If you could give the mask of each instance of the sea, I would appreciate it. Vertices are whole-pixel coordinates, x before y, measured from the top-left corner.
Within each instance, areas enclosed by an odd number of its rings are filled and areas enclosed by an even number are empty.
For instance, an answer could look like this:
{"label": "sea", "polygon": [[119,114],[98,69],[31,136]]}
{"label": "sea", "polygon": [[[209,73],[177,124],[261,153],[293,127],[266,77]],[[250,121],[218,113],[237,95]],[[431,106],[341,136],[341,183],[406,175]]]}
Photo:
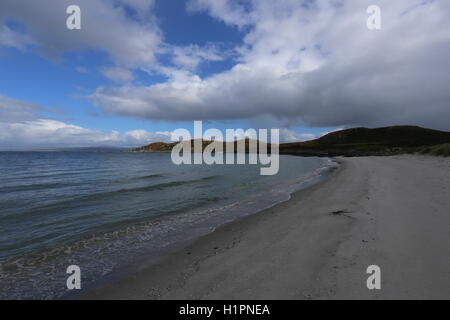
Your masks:
{"label": "sea", "polygon": [[67,268],[72,265],[80,266],[83,288],[88,288],[135,271],[138,266],[155,262],[170,251],[213,231],[220,226],[288,200],[293,192],[305,188],[325,178],[338,166],[332,159],[281,155],[279,173],[272,176],[260,176],[260,165],[173,165],[169,153],[87,152],[68,152],[0,152],[0,299],[58,299],[69,293],[66,283],[68,277]]}

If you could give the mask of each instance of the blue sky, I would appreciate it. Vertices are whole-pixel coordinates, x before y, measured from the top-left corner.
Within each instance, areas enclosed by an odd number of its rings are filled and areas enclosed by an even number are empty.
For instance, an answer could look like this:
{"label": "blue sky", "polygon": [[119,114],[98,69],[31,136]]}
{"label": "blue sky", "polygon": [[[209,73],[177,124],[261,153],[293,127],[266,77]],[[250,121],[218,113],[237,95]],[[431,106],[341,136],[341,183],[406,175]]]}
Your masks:
{"label": "blue sky", "polygon": [[[280,128],[283,142],[312,139],[335,129],[358,126],[377,126],[397,124],[414,124],[448,130],[448,124],[435,114],[446,115],[449,98],[444,85],[450,76],[443,71],[448,64],[449,37],[445,30],[449,5],[439,1],[398,1],[394,4],[388,1],[378,1],[383,13],[383,29],[377,32],[369,31],[366,26],[368,0],[351,5],[347,2],[320,0],[283,0],[275,2],[266,0],[130,0],[98,1],[78,0],[68,1],[44,0],[37,3],[25,0],[1,0],[0,14],[0,149],[109,145],[114,146],[134,146],[170,138],[170,132],[178,128],[192,129],[193,120],[203,120],[205,128]],[[67,30],[65,23],[68,16],[64,10],[71,4],[77,4],[81,10],[82,30]],[[433,116],[423,110],[424,104],[434,111]],[[431,79],[428,87],[421,85],[424,78]]]}

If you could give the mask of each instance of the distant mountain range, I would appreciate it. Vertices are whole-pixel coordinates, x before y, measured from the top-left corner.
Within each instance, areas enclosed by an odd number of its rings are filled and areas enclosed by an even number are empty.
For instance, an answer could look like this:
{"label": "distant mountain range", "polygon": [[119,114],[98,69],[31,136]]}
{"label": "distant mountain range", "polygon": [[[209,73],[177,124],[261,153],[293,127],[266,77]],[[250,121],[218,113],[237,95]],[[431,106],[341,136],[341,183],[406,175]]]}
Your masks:
{"label": "distant mountain range", "polygon": [[[376,128],[372,129],[366,128],[354,128],[337,131],[328,134],[318,139],[303,142],[285,143],[279,145],[280,154],[291,154],[305,156],[356,156],[379,155],[387,155],[418,152],[426,153],[433,152],[437,147],[430,148],[430,146],[445,145],[439,147],[438,150],[444,149],[443,154],[447,152],[447,148],[450,149],[450,132],[447,132],[423,128],[416,126],[392,126],[390,127]],[[157,142],[145,146],[129,150],[129,152],[170,152],[177,143],[169,143]],[[203,149],[214,141],[202,140]],[[213,143],[222,143],[225,151],[226,146],[234,142],[230,142],[225,143],[217,141]],[[245,142],[247,152],[250,140],[246,139]],[[234,141],[235,151],[237,142]],[[193,140],[189,141],[193,146]],[[268,148],[270,151],[270,144]]]}

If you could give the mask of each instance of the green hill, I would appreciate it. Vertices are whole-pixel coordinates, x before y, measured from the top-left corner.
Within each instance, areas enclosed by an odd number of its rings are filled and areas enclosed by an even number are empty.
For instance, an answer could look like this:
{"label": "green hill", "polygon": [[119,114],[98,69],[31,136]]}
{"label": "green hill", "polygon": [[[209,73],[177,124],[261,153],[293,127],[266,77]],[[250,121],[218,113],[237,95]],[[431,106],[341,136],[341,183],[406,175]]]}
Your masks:
{"label": "green hill", "polygon": [[148,145],[132,149],[127,151],[128,152],[170,152],[172,149],[176,144],[176,143],[155,142]]}
{"label": "green hill", "polygon": [[450,132],[441,131],[423,128],[416,126],[394,126],[373,129],[363,128],[354,128],[342,130],[330,133],[318,139],[304,142],[280,144],[280,153],[310,156],[334,156],[338,155],[349,156],[380,155],[388,155],[401,153],[418,152],[422,150],[424,146],[430,146],[450,143]]}
{"label": "green hill", "polygon": [[[213,143],[218,144],[222,144],[222,148],[225,153],[227,149],[228,150],[232,150],[230,148],[234,143],[233,149],[235,153],[237,149],[237,144],[240,142],[244,142],[246,152],[249,152],[250,149],[252,153],[253,152],[257,152],[259,146],[259,142],[255,140],[245,139],[233,142],[227,142],[206,140],[202,140],[202,151],[206,147]],[[156,142],[145,146],[129,150],[128,152],[170,152],[173,148],[179,142],[169,143],[160,142]],[[182,143],[191,143],[191,150],[195,149],[194,148],[194,140],[190,140]],[[256,145],[256,148],[251,148],[251,141]],[[270,144],[267,144],[267,148],[268,148],[270,152]]]}

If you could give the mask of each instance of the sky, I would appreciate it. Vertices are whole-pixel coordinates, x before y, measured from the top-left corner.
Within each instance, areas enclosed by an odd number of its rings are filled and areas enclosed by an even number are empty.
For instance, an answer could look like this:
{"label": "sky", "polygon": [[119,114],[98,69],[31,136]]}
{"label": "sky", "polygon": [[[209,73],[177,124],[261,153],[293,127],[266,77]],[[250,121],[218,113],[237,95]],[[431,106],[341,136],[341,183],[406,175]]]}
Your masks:
{"label": "sky", "polygon": [[[279,128],[282,142],[310,140],[335,130],[363,126],[416,125],[450,131],[450,1],[439,0],[186,0],[0,0],[0,150],[102,146],[131,147],[158,141],[170,141],[171,132],[179,128],[193,129],[193,120],[202,120],[205,128],[231,129],[244,128]],[[65,24],[69,16],[65,11],[69,5],[79,5],[81,12],[81,29],[69,30]],[[371,4],[380,7],[381,30],[370,30],[366,23],[370,15],[366,10]]]}

